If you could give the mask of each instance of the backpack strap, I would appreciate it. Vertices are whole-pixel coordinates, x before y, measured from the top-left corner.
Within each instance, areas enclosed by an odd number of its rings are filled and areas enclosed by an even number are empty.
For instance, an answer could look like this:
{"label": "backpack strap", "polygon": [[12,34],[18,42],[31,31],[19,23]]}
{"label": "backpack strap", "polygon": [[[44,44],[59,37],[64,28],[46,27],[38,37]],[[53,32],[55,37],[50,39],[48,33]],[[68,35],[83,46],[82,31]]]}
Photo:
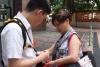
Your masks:
{"label": "backpack strap", "polygon": [[24,42],[23,47],[23,50],[25,46],[26,48],[26,38],[27,40],[26,35],[26,29],[20,20],[16,18],[13,19],[15,19],[15,23],[16,23],[21,27],[23,38]]}
{"label": "backpack strap", "polygon": [[[27,31],[27,30],[24,25],[21,21],[21,20],[17,18],[13,18],[17,20],[17,24],[21,27],[23,36],[24,41],[23,50],[26,46],[27,49],[27,47],[32,48],[32,46],[31,45],[27,45],[26,42],[26,34],[27,34],[30,41],[32,43],[31,39]],[[36,52],[36,56],[37,54],[38,56],[37,51],[34,47],[34,51]]]}
{"label": "backpack strap", "polygon": [[19,19],[15,18],[11,19],[7,19],[9,20],[5,21],[5,23],[2,28],[2,31],[4,27],[10,23],[15,23],[19,25],[22,31],[23,41],[24,39],[23,50],[26,45],[26,38],[27,40],[26,35],[26,29],[23,24]]}

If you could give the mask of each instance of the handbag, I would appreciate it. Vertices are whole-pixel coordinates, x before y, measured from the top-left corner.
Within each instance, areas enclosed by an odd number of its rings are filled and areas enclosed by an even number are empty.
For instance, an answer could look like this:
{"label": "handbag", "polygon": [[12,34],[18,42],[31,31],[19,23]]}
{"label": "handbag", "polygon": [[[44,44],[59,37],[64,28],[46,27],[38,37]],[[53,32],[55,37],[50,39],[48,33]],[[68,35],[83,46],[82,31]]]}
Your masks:
{"label": "handbag", "polygon": [[85,56],[78,61],[78,63],[79,63],[81,67],[93,67],[93,66],[90,59],[88,55]]}
{"label": "handbag", "polygon": [[57,67],[81,67],[79,63],[77,62],[75,63],[66,64],[59,66]]}

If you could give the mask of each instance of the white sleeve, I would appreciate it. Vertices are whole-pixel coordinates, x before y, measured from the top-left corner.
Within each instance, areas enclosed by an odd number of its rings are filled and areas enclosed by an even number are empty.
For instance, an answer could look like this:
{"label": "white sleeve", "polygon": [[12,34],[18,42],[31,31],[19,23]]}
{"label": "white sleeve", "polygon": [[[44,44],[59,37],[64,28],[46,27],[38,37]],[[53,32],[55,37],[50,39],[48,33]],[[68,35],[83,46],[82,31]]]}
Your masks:
{"label": "white sleeve", "polygon": [[[21,31],[21,28],[16,23],[15,27],[13,26],[11,27],[11,25],[8,26],[8,28],[3,36],[4,39],[2,40],[3,42],[4,47],[3,50],[6,50],[6,54],[8,59],[11,59],[11,58],[22,58],[22,52],[23,52],[23,37],[22,37],[22,31]],[[13,25],[13,24],[12,24]],[[7,28],[7,27],[6,28]],[[17,28],[16,28],[17,27]]]}

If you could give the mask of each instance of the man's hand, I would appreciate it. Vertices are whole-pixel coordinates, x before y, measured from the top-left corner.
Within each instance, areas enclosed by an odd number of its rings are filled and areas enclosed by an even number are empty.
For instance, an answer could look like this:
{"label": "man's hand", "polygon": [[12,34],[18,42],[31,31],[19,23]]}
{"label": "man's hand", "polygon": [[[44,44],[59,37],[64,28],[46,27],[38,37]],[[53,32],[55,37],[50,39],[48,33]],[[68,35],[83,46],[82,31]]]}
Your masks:
{"label": "man's hand", "polygon": [[38,52],[38,56],[41,56],[42,59],[45,60],[48,58],[49,58],[49,51],[40,51],[42,52]]}

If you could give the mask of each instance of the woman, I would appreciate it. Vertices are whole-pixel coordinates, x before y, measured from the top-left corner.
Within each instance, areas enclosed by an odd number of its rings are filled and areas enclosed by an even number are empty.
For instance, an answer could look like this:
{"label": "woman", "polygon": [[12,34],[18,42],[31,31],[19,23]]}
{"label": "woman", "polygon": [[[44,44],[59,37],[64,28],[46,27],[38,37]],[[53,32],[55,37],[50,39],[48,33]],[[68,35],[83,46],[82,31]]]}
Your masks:
{"label": "woman", "polygon": [[52,56],[52,61],[49,62],[45,65],[48,67],[48,66],[55,67],[72,67],[70,66],[75,67],[73,66],[79,67],[75,65],[78,65],[77,61],[79,60],[81,56],[81,52],[80,47],[81,49],[81,44],[76,32],[75,31],[71,26],[70,24],[71,20],[71,14],[68,10],[64,9],[60,9],[58,12],[53,15],[52,19],[52,23],[56,28],[56,29],[61,35],[61,36],[55,45],[54,45],[49,49],[48,50],[49,52]]}

